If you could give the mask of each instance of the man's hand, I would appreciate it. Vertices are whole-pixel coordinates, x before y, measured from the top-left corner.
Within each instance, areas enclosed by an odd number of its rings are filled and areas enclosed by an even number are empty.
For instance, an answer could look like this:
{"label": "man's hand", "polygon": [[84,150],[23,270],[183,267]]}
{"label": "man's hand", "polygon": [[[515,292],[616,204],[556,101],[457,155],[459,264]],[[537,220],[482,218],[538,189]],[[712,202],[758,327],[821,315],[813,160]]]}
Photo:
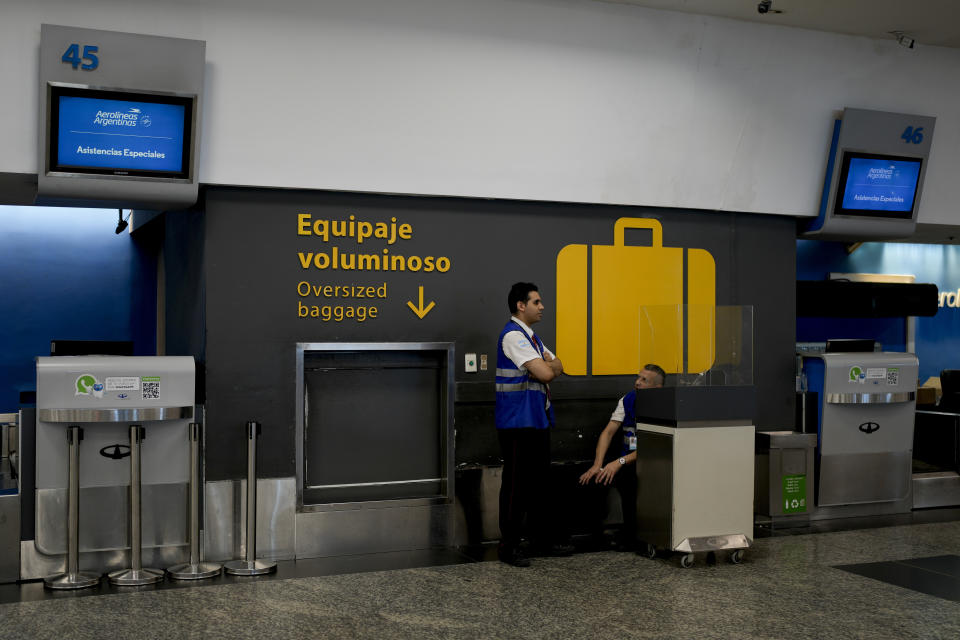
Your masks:
{"label": "man's hand", "polygon": [[600,473],[602,469],[602,465],[595,464],[579,477],[579,484],[586,485]]}
{"label": "man's hand", "polygon": [[601,484],[608,485],[612,482],[614,477],[623,465],[621,465],[617,459],[604,466],[596,476],[596,483]]}
{"label": "man's hand", "polygon": [[543,359],[553,372],[555,376],[560,376],[563,372],[563,367],[561,361],[549,352],[545,351]]}
{"label": "man's hand", "polygon": [[[562,365],[558,359],[554,357],[549,362],[541,358],[537,358],[524,363],[524,366],[531,375],[540,382],[546,383],[550,382],[563,372]],[[549,356],[549,353],[544,355]]]}
{"label": "man's hand", "polygon": [[592,480],[598,484],[609,485],[622,466],[617,459],[605,465],[595,464],[583,474],[579,477],[579,484],[584,485],[588,484]]}
{"label": "man's hand", "polygon": [[[596,450],[596,454],[594,462],[590,469],[580,476],[579,483],[582,485],[588,484],[592,479],[598,483],[602,481],[601,475],[604,471],[604,467],[602,463],[611,442],[621,425],[620,421],[610,420],[599,436]],[[617,472],[615,470],[607,475],[611,478]],[[608,480],[603,484],[610,484]],[[619,461],[613,463],[619,465]]]}

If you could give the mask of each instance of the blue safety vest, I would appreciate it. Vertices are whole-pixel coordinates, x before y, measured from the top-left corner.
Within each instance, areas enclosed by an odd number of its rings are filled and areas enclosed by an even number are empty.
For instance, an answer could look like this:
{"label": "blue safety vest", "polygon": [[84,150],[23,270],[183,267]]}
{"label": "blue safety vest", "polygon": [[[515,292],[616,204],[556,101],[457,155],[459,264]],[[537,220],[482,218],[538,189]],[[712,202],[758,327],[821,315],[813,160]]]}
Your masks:
{"label": "blue safety vest", "polygon": [[[511,320],[506,325],[499,336],[498,343],[496,381],[496,403],[495,412],[497,429],[526,428],[546,429],[554,424],[553,409],[548,396],[547,385],[539,381],[526,371],[519,368],[503,352],[503,341],[506,334],[512,331],[519,331],[522,335],[527,336],[526,331],[518,324]],[[542,342],[535,336],[528,338],[538,353],[542,356],[544,348]]]}

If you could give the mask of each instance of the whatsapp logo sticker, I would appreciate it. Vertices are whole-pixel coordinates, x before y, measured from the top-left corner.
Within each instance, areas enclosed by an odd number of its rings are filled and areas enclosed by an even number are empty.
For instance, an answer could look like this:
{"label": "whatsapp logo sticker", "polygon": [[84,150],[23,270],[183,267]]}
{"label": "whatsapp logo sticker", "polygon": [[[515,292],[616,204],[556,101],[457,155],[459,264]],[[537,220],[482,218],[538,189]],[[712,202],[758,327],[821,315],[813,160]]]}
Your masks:
{"label": "whatsapp logo sticker", "polygon": [[865,374],[860,366],[854,366],[850,368],[849,375],[849,382],[858,382],[865,378]]}
{"label": "whatsapp logo sticker", "polygon": [[76,379],[75,396],[87,395],[86,396],[92,395],[98,398],[102,398],[104,393],[104,387],[103,383],[98,382],[94,376],[90,374],[83,374]]}

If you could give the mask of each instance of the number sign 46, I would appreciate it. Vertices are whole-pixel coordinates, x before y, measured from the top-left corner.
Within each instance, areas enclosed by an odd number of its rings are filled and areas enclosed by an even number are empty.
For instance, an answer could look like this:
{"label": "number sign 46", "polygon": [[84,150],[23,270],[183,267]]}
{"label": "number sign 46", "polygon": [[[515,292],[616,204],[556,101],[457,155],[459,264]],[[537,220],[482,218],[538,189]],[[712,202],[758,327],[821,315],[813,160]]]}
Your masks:
{"label": "number sign 46", "polygon": [[915,128],[909,125],[904,131],[900,137],[905,143],[920,144],[923,140],[923,127],[919,127]]}
{"label": "number sign 46", "polygon": [[67,64],[71,64],[75,71],[78,67],[84,70],[93,70],[97,68],[99,64],[99,60],[96,54],[98,50],[98,46],[84,45],[81,53],[79,44],[70,44],[62,56],[61,61]]}

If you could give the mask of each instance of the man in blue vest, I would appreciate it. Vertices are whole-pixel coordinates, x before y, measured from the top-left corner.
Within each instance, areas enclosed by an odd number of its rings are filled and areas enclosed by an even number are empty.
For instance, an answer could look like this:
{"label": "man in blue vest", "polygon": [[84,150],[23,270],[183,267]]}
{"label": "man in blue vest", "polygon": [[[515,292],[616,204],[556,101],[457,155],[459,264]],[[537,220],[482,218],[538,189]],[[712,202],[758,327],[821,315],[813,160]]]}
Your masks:
{"label": "man in blue vest", "polygon": [[[636,509],[637,481],[636,460],[637,456],[636,419],[635,402],[639,390],[664,386],[665,370],[654,364],[648,364],[640,371],[633,390],[621,398],[607,425],[599,436],[593,465],[579,478],[580,485],[588,485],[592,482],[605,487],[615,485],[620,496],[623,515],[623,526],[613,548],[625,551],[634,550],[636,546]],[[603,520],[606,491],[602,491],[603,496],[597,496],[591,500],[597,505],[598,511],[595,515],[598,523]],[[616,440],[619,445],[610,446]]]}
{"label": "man in blue vest", "polygon": [[542,320],[544,306],[536,284],[521,282],[513,285],[508,296],[511,317],[499,335],[497,353],[496,386],[496,426],[504,463],[499,501],[499,522],[501,534],[498,556],[501,561],[519,567],[530,566],[530,561],[520,548],[521,530],[525,517],[536,550],[549,555],[569,555],[574,550],[571,545],[553,543],[559,536],[551,503],[552,493],[547,485],[550,468],[550,428],[555,423],[548,384],[563,372],[562,364],[534,333],[530,326]]}

